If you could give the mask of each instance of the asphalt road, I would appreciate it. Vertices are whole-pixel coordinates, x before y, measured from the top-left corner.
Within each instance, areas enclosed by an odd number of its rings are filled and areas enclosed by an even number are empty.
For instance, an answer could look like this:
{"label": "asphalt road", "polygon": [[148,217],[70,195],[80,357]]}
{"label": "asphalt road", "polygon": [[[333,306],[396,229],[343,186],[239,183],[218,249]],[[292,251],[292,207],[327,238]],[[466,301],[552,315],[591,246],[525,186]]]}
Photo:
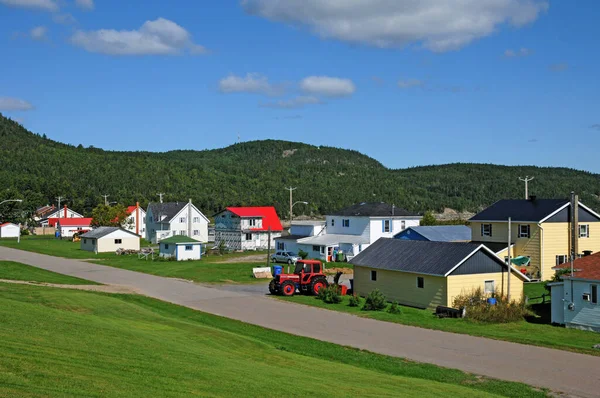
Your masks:
{"label": "asphalt road", "polygon": [[600,397],[600,358],[581,354],[413,327],[362,318],[338,312],[283,302],[265,297],[254,286],[247,291],[203,286],[183,281],[73,260],[60,258],[0,247],[0,259],[20,262],[63,274],[82,278],[101,283],[121,285],[135,289],[145,295],[198,310],[281,331],[366,350],[386,355],[401,357],[505,380],[517,381],[566,393],[572,396],[591,397]]}

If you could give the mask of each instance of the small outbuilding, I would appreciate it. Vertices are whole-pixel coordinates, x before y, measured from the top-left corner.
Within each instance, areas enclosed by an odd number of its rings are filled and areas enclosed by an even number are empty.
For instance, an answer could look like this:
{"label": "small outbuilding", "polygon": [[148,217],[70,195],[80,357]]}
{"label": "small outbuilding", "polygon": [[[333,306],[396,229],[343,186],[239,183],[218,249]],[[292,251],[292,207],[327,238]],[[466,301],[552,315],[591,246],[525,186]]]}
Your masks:
{"label": "small outbuilding", "polygon": [[0,224],[0,238],[18,238],[20,233],[20,229],[19,226],[13,223],[2,223],[4,224]]}
{"label": "small outbuilding", "polygon": [[202,246],[201,242],[183,235],[176,235],[165,239],[161,240],[159,244],[159,256],[166,258],[174,258],[178,261],[191,260],[200,260],[202,256]]}
{"label": "small outbuilding", "polygon": [[[484,245],[472,243],[417,241],[385,238],[381,238],[364,250],[350,261],[354,266],[354,291],[364,297],[377,288],[390,300],[405,305],[420,308],[431,308],[439,305],[452,306],[455,297],[461,294],[467,294],[479,288],[490,297],[494,294],[506,295],[508,291],[508,265]],[[520,300],[523,294],[523,282],[530,280],[511,266],[510,299]]]}
{"label": "small outbuilding", "polygon": [[119,249],[132,250],[140,250],[140,237],[134,233],[119,227],[99,227],[82,235],[81,234],[80,246],[82,250],[98,253],[109,252],[115,252]]}

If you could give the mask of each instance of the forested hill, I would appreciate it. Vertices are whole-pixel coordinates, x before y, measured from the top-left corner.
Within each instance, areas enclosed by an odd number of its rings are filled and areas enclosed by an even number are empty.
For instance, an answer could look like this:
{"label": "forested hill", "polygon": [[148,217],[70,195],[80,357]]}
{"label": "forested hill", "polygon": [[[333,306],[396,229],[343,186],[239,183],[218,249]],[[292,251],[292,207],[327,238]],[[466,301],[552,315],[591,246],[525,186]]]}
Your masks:
{"label": "forested hill", "polygon": [[478,164],[454,164],[393,170],[358,152],[328,147],[318,147],[300,143],[270,140],[240,143],[222,149],[199,151],[174,151],[162,153],[138,152],[116,152],[59,143],[28,131],[16,122],[0,115],[0,198],[25,197],[27,209],[48,203],[54,203],[57,196],[65,197],[73,209],[86,213],[103,200],[101,194],[110,194],[109,200],[129,205],[139,201],[143,206],[158,199],[157,193],[164,192],[167,201],[191,199],[208,216],[228,205],[275,205],[280,215],[287,216],[289,193],[284,187],[295,186],[294,199],[310,202],[309,206],[298,204],[294,209],[294,213],[319,215],[354,203],[366,201],[385,201],[414,211],[441,210],[446,207],[461,210],[475,211],[502,198],[518,198],[523,196],[523,185],[516,177],[527,175],[535,176],[530,192],[540,197],[567,197],[573,189],[582,196],[582,200],[595,209],[599,209],[600,175],[564,168],[515,167]]}

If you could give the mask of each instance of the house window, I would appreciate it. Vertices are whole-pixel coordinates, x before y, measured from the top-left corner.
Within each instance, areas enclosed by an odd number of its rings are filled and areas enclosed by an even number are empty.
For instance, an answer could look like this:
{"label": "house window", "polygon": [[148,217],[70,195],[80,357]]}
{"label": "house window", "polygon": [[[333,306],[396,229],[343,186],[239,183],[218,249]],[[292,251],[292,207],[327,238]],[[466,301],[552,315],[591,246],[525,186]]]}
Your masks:
{"label": "house window", "polygon": [[584,225],[579,225],[579,237],[582,238],[589,238],[589,225],[587,224],[582,224]]}
{"label": "house window", "polygon": [[350,220],[348,219],[343,219],[342,222],[342,226],[345,227],[349,227],[350,225]]}
{"label": "house window", "polygon": [[422,277],[417,277],[417,288],[422,289],[424,288],[424,278]]}
{"label": "house window", "polygon": [[519,238],[529,238],[530,236],[530,225],[519,225]]}
{"label": "house window", "polygon": [[568,256],[566,255],[557,255],[556,258],[556,264],[557,266],[565,263],[568,262]]}
{"label": "house window", "polygon": [[383,224],[382,228],[384,233],[390,232],[391,228],[391,224],[390,220],[382,220]]}
{"label": "house window", "polygon": [[371,270],[370,273],[370,280],[373,281],[377,281],[377,271],[373,270]]}
{"label": "house window", "polygon": [[276,242],[276,250],[285,250],[284,243],[285,242]]}
{"label": "house window", "polygon": [[114,244],[122,244],[122,239],[114,239]]}
{"label": "house window", "polygon": [[199,234],[199,230],[194,230],[193,233],[194,236],[198,236]]}
{"label": "house window", "polygon": [[169,248],[169,244],[164,244],[165,250],[168,250]]}
{"label": "house window", "polygon": [[491,294],[495,293],[495,281],[491,280],[492,281],[485,281],[484,289],[484,293],[487,294]]}
{"label": "house window", "polygon": [[312,248],[312,250],[316,252],[320,252],[321,251],[321,247],[316,245],[315,244]]}
{"label": "house window", "polygon": [[320,246],[320,254],[324,255],[325,253],[325,251],[326,247],[324,246]]}
{"label": "house window", "polygon": [[591,303],[594,304],[598,304],[598,285],[591,285]]}
{"label": "house window", "polygon": [[492,235],[492,224],[482,224],[481,227],[481,236],[487,236],[491,237]]}
{"label": "house window", "polygon": [[191,245],[185,245],[185,251],[191,251],[193,250],[193,246]]}
{"label": "house window", "polygon": [[84,239],[83,242],[85,244],[87,244],[87,239]]}
{"label": "house window", "polygon": [[199,223],[200,221],[200,217],[193,217],[193,223]]}
{"label": "house window", "polygon": [[186,231],[184,230],[180,230],[179,233],[179,235],[184,236],[186,235]]}
{"label": "house window", "polygon": [[247,233],[246,235],[245,233],[245,240],[248,241],[252,240],[252,235],[251,233]]}
{"label": "house window", "polygon": [[331,221],[331,225],[332,227],[335,226],[335,219],[332,218]]}
{"label": "house window", "polygon": [[407,229],[406,228],[406,221],[402,220],[401,223],[401,230]]}
{"label": "house window", "polygon": [[186,218],[184,217],[180,217],[179,221],[180,223],[184,223],[186,222]]}
{"label": "house window", "polygon": [[256,219],[250,219],[249,222],[250,227],[255,227],[256,225]]}

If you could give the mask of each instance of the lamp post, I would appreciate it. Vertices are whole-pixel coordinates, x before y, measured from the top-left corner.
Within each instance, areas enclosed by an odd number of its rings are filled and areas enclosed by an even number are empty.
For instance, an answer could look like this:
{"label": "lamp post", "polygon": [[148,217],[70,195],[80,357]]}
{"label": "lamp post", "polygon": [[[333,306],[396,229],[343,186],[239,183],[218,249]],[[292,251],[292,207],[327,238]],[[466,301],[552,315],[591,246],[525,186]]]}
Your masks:
{"label": "lamp post", "polygon": [[294,202],[290,207],[290,227],[293,217],[292,213],[293,207],[297,204],[301,204],[308,205],[309,203],[305,201],[296,201],[298,202]]}
{"label": "lamp post", "polygon": [[1,205],[8,202],[18,202],[20,203],[24,200],[20,199],[8,199],[6,200],[5,200],[1,202],[0,201],[0,205]]}

